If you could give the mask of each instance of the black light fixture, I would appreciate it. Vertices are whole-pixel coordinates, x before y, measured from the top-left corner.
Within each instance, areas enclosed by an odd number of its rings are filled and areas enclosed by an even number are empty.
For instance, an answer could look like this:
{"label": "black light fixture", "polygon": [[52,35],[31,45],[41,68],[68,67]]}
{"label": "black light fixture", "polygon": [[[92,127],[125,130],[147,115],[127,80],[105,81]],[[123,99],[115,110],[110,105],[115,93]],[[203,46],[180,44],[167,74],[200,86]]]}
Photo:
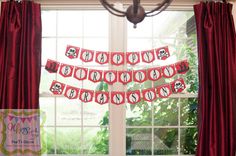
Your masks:
{"label": "black light fixture", "polygon": [[145,10],[140,4],[140,0],[133,0],[133,4],[128,7],[126,11],[126,12],[119,10],[113,7],[113,5],[108,3],[106,0],[100,0],[101,3],[104,7],[106,9],[112,14],[116,16],[122,17],[126,17],[128,20],[129,21],[134,24],[134,28],[136,28],[137,23],[138,23],[142,22],[145,17],[151,17],[157,15],[167,8],[170,4],[173,1],[171,0],[163,0],[161,3],[157,4],[155,8],[150,11],[145,12]]}

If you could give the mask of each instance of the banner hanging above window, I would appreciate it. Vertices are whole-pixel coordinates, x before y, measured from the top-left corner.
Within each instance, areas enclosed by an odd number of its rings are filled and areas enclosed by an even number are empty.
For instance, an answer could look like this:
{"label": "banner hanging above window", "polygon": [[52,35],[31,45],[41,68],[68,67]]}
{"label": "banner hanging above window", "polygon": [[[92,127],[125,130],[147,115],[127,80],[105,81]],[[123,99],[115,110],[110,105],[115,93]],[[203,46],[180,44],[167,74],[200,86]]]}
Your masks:
{"label": "banner hanging above window", "polygon": [[90,62],[94,61],[99,64],[103,65],[104,64],[108,64],[111,60],[110,64],[118,66],[123,65],[126,63],[130,65],[135,65],[141,62],[141,59],[143,63],[153,63],[155,59],[156,60],[163,60],[167,59],[170,55],[169,51],[168,46],[158,48],[149,50],[146,50],[138,52],[112,52],[98,51],[86,49],[70,45],[67,45],[65,56],[66,56],[71,59],[75,59],[79,57],[80,60],[84,62]]}

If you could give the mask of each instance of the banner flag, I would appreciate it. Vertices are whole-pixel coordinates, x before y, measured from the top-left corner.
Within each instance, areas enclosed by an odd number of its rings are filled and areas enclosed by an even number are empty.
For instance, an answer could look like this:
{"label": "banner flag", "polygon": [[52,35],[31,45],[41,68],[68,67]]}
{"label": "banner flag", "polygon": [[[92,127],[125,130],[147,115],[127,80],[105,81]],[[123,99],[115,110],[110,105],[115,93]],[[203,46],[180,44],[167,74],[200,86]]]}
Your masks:
{"label": "banner flag", "polygon": [[66,56],[71,59],[79,58],[78,57],[80,48],[75,46],[67,45],[66,52],[65,51],[65,56]]}
{"label": "banner flag", "polygon": [[124,53],[122,52],[111,52],[111,64],[113,65],[117,65],[118,66],[124,64]]}
{"label": "banner flag", "polygon": [[74,66],[66,64],[61,63],[59,74],[64,77],[71,77],[73,72]]}
{"label": "banner flag", "polygon": [[126,55],[126,62],[131,65],[135,65],[139,63],[140,63],[140,53],[138,52],[127,52]]}
{"label": "banner flag", "polygon": [[141,101],[141,95],[140,90],[136,90],[134,91],[130,91],[126,93],[126,95],[128,103],[133,104],[135,104]]}
{"label": "banner flag", "polygon": [[51,85],[50,90],[53,94],[58,95],[62,95],[63,92],[65,87],[65,84],[62,83],[54,80]]}
{"label": "banner flag", "polygon": [[95,94],[95,102],[102,105],[108,103],[109,101],[109,92],[96,91]]}
{"label": "banner flag", "polygon": [[148,63],[152,63],[155,59],[154,50],[149,50],[145,51],[141,51],[142,61],[143,62]]}
{"label": "banner flag", "polygon": [[102,80],[102,75],[103,71],[99,70],[90,69],[89,72],[89,78],[88,79],[93,82],[95,83],[98,82]]}
{"label": "banner flag", "polygon": [[80,92],[79,98],[81,101],[86,103],[87,102],[91,102],[93,100],[94,92],[95,91],[85,89],[81,89]]}
{"label": "banner flag", "polygon": [[173,77],[176,73],[175,67],[172,63],[172,65],[170,65],[162,67],[162,71],[163,77],[168,78],[169,78]]}
{"label": "banner flag", "polygon": [[92,62],[93,60],[94,55],[94,51],[93,50],[83,49],[82,47],[81,51],[80,58],[83,62]]}
{"label": "banner flag", "polygon": [[65,91],[64,96],[68,98],[69,99],[77,99],[78,98],[79,90],[81,89],[67,85]]}
{"label": "banner flag", "polygon": [[118,81],[125,85],[126,84],[132,81],[132,71],[118,71]]}
{"label": "banner flag", "polygon": [[111,103],[115,104],[116,105],[120,105],[125,103],[125,92],[118,92],[112,91],[111,94]]}
{"label": "banner flag", "polygon": [[87,68],[79,67],[75,67],[74,76],[73,74],[74,78],[76,78],[78,80],[83,80],[87,79],[87,74],[88,76],[87,72],[88,74],[88,69]]}
{"label": "banner flag", "polygon": [[109,55],[110,57],[109,52],[106,52],[96,51],[96,55],[95,62],[97,62],[99,64],[104,65],[102,64],[107,64],[109,61],[109,57],[110,59]]}
{"label": "banner flag", "polygon": [[175,65],[177,73],[181,74],[185,74],[189,69],[189,64],[187,60],[185,60],[183,61],[177,62]]}
{"label": "banner flag", "polygon": [[157,67],[155,68],[151,68],[147,70],[148,75],[148,79],[152,81],[155,81],[161,78],[162,77],[161,68]]}
{"label": "banner flag", "polygon": [[183,91],[186,87],[184,80],[181,78],[179,79],[178,79],[172,82],[171,85],[172,91],[175,93],[179,93]]}
{"label": "banner flag", "polygon": [[50,73],[57,73],[58,69],[60,65],[60,63],[56,61],[48,59],[46,63],[45,69]]}
{"label": "banner flag", "polygon": [[158,86],[157,88],[157,92],[160,98],[166,98],[170,96],[172,92],[171,93],[171,89],[170,84],[165,84],[161,86]]}
{"label": "banner flag", "polygon": [[152,102],[153,101],[157,98],[155,88],[149,88],[151,89],[146,89],[142,90],[143,99],[146,101]]}
{"label": "banner flag", "polygon": [[109,84],[111,85],[116,82],[117,82],[117,71],[113,70],[106,70],[108,71],[104,71],[104,81]]}
{"label": "banner flag", "polygon": [[162,60],[166,60],[170,55],[169,51],[168,46],[164,46],[166,47],[162,47],[157,49],[156,50],[157,59]]}
{"label": "banner flag", "polygon": [[133,73],[134,81],[137,82],[141,83],[147,80],[147,76],[145,68],[144,70],[137,70],[133,71]]}

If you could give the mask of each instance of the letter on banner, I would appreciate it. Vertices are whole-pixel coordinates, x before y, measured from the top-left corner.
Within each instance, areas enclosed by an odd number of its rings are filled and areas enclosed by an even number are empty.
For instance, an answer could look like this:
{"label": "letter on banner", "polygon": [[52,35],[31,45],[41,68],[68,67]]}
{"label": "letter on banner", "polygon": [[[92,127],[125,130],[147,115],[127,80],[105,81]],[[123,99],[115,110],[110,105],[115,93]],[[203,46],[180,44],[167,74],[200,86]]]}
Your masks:
{"label": "letter on banner", "polygon": [[91,102],[93,99],[94,93],[95,92],[91,90],[81,89],[80,92],[79,99],[83,102]]}
{"label": "letter on banner", "polygon": [[62,83],[54,80],[51,85],[50,90],[53,94],[58,95],[62,95],[63,92],[65,87],[65,84]]}
{"label": "letter on banner", "polygon": [[104,81],[109,84],[113,84],[113,83],[117,82],[117,71],[111,70],[107,70],[109,71],[104,71]]}
{"label": "letter on banner", "polygon": [[173,77],[176,73],[175,66],[173,65],[170,65],[162,67],[162,73],[165,78],[169,78]]}
{"label": "letter on banner", "polygon": [[172,92],[171,91],[170,84],[165,84],[161,86],[158,86],[157,88],[157,92],[160,98],[166,98],[170,96]]}
{"label": "letter on banner", "polygon": [[161,76],[161,68],[157,67],[156,68],[152,68],[148,69],[147,74],[148,72],[148,79],[152,81],[155,81],[161,78],[162,74]]}
{"label": "letter on banner", "polygon": [[63,76],[64,77],[71,77],[73,72],[74,66],[73,66],[66,64],[61,63],[59,74]]}
{"label": "letter on banner", "polygon": [[118,77],[119,75],[118,80],[118,81],[125,85],[126,84],[132,81],[132,71],[118,71]]}
{"label": "letter on banner", "polygon": [[141,51],[142,59],[142,61],[146,63],[150,63],[154,61],[155,57],[154,52],[154,50],[149,50],[145,51]]}
{"label": "letter on banner", "polygon": [[122,52],[111,52],[111,61],[112,65],[118,65],[116,66],[123,64],[124,64],[124,53]]}
{"label": "letter on banner", "polygon": [[138,52],[127,52],[126,55],[126,59],[127,63],[131,65],[136,65],[134,64],[140,63],[140,53]]}
{"label": "letter on banner", "polygon": [[148,89],[142,90],[142,94],[145,101],[149,101],[149,102],[153,101],[157,98],[155,90],[155,88],[150,88],[152,89]]}
{"label": "letter on banner", "polygon": [[109,99],[109,92],[106,92],[99,91],[95,92],[95,102],[102,105],[108,103]]}
{"label": "letter on banner", "polygon": [[48,59],[46,64],[45,69],[50,73],[57,73],[58,69],[60,65],[60,63],[59,62]]}
{"label": "letter on banner", "polygon": [[78,98],[79,90],[81,89],[77,88],[67,85],[66,89],[65,90],[64,96],[68,98],[69,99],[77,99]]}
{"label": "letter on banner", "polygon": [[189,64],[187,60],[184,61],[179,62],[178,61],[175,65],[177,73],[181,74],[185,74],[189,69]]}
{"label": "letter on banner", "polygon": [[111,103],[118,105],[124,104],[125,102],[125,92],[111,92]]}
{"label": "letter on banner", "polygon": [[98,63],[102,65],[103,64],[107,64],[109,61],[109,52],[106,52],[96,51],[96,56],[95,61]]}
{"label": "letter on banner", "polygon": [[81,50],[80,59],[84,62],[92,62],[93,60],[94,55],[94,51],[92,50],[85,49],[81,48]]}
{"label": "letter on banner", "polygon": [[157,57],[159,60],[163,60],[167,59],[170,55],[169,51],[168,46],[164,46],[166,47],[163,47],[156,49],[156,53]]}
{"label": "letter on banner", "polygon": [[177,93],[179,93],[183,91],[186,87],[184,80],[181,78],[179,79],[178,79],[172,82],[171,84],[172,92]]}
{"label": "letter on banner", "polygon": [[75,78],[79,80],[85,80],[87,77],[88,69],[87,68],[79,67],[75,67],[74,75],[74,79]]}
{"label": "letter on banner", "polygon": [[133,73],[134,81],[137,82],[141,83],[147,80],[146,71],[147,70],[135,70],[137,71],[133,71]]}
{"label": "letter on banner", "polygon": [[88,79],[93,82],[98,82],[102,80],[102,71],[100,70],[96,70],[90,69],[89,72],[89,78]]}
{"label": "letter on banner", "polygon": [[127,98],[128,102],[128,103],[133,104],[135,104],[141,101],[141,94],[139,90],[134,90],[136,91],[130,91],[126,93]]}
{"label": "letter on banner", "polygon": [[80,48],[78,47],[73,46],[69,45],[68,44],[66,50],[65,54],[68,58],[73,59],[78,57],[79,52]]}

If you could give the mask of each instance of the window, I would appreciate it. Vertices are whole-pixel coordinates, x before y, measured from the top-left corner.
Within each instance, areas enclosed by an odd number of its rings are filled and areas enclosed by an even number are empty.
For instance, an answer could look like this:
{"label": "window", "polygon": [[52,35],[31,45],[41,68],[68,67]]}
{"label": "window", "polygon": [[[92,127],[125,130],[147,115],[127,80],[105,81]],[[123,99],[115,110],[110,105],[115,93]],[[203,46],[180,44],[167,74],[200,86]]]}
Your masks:
{"label": "window", "polygon": [[[79,59],[72,60],[68,59],[64,56],[66,47],[68,44],[90,49],[94,50],[109,51],[109,43],[118,41],[110,40],[115,28],[108,23],[114,22],[107,11],[97,10],[43,10],[42,14],[43,30],[42,71],[40,91],[40,105],[41,109],[46,115],[46,120],[43,130],[46,132],[42,135],[43,145],[46,150],[45,154],[84,155],[109,155],[111,148],[122,148],[122,145],[119,147],[110,146],[114,140],[110,139],[110,135],[114,135],[110,130],[114,122],[109,122],[109,114],[115,113],[116,108],[111,109],[109,105],[99,105],[95,102],[87,103],[83,103],[78,100],[69,100],[62,96],[52,96],[49,91],[52,80],[57,80],[67,84],[81,88],[97,90],[96,89],[110,90],[106,83],[93,83],[89,81],[78,81],[72,78],[64,78],[57,74],[49,74],[44,68],[47,59],[59,60],[59,62],[105,70],[111,66],[102,66],[95,63],[96,62],[83,64]],[[124,67],[128,69],[143,69],[174,63],[179,60],[188,59],[190,66],[190,71],[185,75],[178,75],[172,79],[161,79],[156,82],[147,81],[141,84],[135,83],[129,83],[125,89],[130,90],[154,87],[174,80],[179,77],[183,77],[188,86],[183,94],[173,94],[170,98],[162,99],[159,98],[155,101],[151,103],[143,101],[135,105],[126,104],[118,107],[125,107],[126,118],[125,126],[126,134],[115,134],[122,138],[126,138],[126,155],[194,155],[196,147],[196,140],[197,136],[196,123],[197,91],[198,87],[197,70],[196,35],[193,11],[166,11],[152,18],[147,18],[141,23],[137,25],[137,29],[133,29],[133,25],[125,22],[121,22],[125,28],[124,37],[126,38],[121,45],[127,45],[127,51],[136,51],[152,49],[167,45],[171,52],[171,57],[164,61],[156,61],[152,64],[140,64],[133,67],[131,66]],[[99,23],[93,19],[99,17]]]}

